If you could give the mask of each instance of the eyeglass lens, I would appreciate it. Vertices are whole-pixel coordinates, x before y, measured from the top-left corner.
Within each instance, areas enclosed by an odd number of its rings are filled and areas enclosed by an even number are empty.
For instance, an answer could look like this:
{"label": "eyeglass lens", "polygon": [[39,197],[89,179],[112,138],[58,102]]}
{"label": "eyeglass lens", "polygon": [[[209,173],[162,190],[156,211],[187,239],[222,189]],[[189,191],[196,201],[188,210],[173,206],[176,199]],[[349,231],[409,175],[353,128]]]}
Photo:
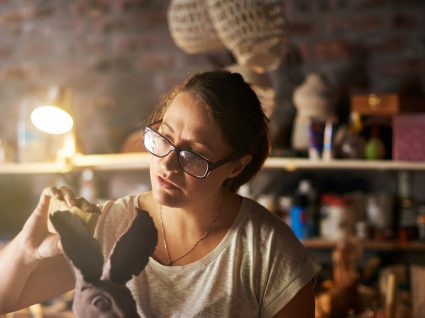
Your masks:
{"label": "eyeglass lens", "polygon": [[173,150],[177,151],[180,167],[187,173],[193,176],[201,178],[207,174],[208,170],[208,163],[205,159],[198,155],[190,151],[177,149],[164,137],[158,133],[151,129],[147,128],[145,132],[144,142],[146,149],[154,155],[160,157],[165,157]]}

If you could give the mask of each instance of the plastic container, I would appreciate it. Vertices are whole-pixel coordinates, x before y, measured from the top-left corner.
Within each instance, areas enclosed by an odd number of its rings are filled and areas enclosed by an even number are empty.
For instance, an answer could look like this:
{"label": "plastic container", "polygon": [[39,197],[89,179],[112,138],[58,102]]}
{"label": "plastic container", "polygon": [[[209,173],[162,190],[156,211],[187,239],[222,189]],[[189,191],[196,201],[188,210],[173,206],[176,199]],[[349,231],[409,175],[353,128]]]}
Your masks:
{"label": "plastic container", "polygon": [[320,231],[321,237],[325,239],[334,241],[339,240],[346,238],[351,235],[352,230],[353,226],[353,217],[347,201],[344,197],[328,194],[330,195],[323,195],[321,198],[321,202],[322,204],[320,212]]}
{"label": "plastic container", "polygon": [[297,238],[302,239],[312,237],[317,235],[316,210],[316,192],[312,185],[310,181],[304,179],[300,181],[299,186],[295,194],[289,215],[290,221],[290,226]]}

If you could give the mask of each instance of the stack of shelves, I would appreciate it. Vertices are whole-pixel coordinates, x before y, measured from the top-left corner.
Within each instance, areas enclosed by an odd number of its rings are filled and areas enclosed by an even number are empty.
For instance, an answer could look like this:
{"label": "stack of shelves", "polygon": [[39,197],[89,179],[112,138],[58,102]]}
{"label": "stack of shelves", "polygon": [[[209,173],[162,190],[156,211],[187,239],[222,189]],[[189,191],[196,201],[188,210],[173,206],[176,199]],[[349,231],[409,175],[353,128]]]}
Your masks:
{"label": "stack of shelves", "polygon": [[[118,172],[144,170],[149,168],[150,155],[146,153],[127,153],[124,154],[76,155],[66,160],[53,162],[29,163],[6,163],[0,164],[0,174],[14,175],[25,174],[65,174],[90,169],[94,171],[113,171]],[[425,171],[425,162],[413,162],[384,160],[376,161],[354,160],[336,160],[324,161],[304,159],[274,157],[270,157],[265,161],[264,169],[282,169],[287,171],[304,170],[360,170]],[[419,242],[411,242],[407,243],[380,241],[365,241],[363,246],[367,249],[376,250],[402,250],[425,251],[425,243]],[[303,241],[306,247],[314,249],[332,249],[337,243],[320,239],[311,239]]]}

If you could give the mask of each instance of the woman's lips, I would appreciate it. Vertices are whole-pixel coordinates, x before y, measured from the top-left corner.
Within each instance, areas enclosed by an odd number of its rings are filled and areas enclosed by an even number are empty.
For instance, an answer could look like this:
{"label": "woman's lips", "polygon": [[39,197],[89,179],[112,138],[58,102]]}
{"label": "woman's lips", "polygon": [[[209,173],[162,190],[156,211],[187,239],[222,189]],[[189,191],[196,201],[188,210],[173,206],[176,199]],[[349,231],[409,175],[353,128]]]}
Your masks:
{"label": "woman's lips", "polygon": [[177,189],[177,186],[176,186],[170,182],[165,179],[162,179],[164,178],[158,176],[157,178],[158,182],[162,188],[171,190],[173,189]]}

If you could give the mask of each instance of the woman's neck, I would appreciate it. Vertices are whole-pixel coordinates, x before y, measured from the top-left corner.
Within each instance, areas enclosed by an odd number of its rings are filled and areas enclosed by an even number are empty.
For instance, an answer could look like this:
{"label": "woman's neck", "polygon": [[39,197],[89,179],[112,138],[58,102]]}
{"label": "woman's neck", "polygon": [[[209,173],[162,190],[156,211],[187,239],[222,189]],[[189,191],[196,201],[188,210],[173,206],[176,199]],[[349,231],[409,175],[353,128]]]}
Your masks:
{"label": "woman's neck", "polygon": [[184,207],[168,207],[159,205],[158,211],[162,213],[163,223],[167,230],[177,234],[177,232],[182,239],[186,236],[189,240],[192,237],[198,237],[204,234],[211,225],[213,223],[219,223],[224,208],[226,203],[226,190],[221,190],[216,194],[211,196],[202,201],[199,201]]}

